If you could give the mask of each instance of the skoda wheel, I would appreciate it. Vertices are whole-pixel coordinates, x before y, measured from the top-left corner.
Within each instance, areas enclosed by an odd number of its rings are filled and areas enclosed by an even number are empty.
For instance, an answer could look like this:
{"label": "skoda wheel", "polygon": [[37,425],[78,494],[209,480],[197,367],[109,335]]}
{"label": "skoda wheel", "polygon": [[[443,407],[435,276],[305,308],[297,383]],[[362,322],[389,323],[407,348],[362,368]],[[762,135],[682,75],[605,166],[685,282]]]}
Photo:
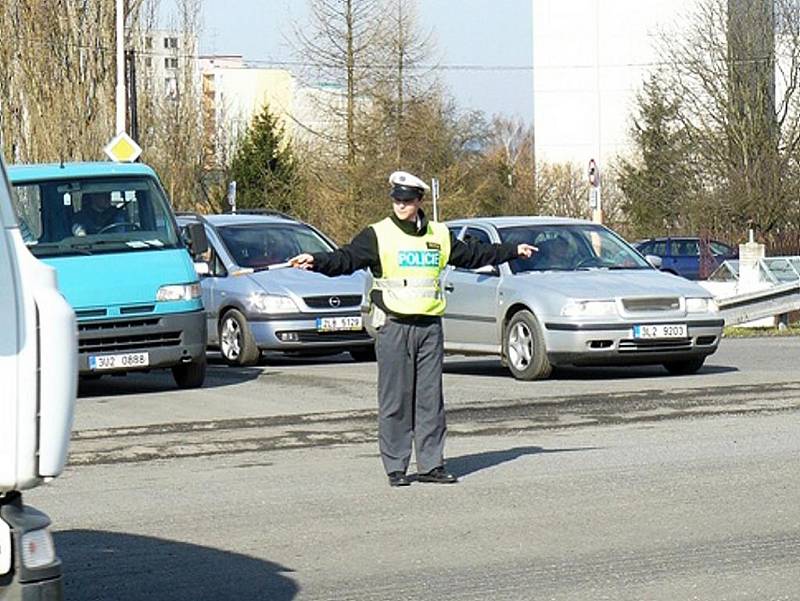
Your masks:
{"label": "skoda wheel", "polygon": [[223,316],[219,325],[219,341],[221,354],[227,364],[233,366],[247,366],[256,364],[260,355],[259,349],[255,342],[246,319],[242,313],[235,309],[230,309]]}
{"label": "skoda wheel", "polygon": [[506,328],[503,343],[504,354],[509,368],[515,378],[522,380],[535,380],[548,378],[552,370],[552,366],[548,360],[543,330],[538,320],[530,311],[522,310],[513,315]]}
{"label": "skoda wheel", "polygon": [[700,370],[704,363],[706,357],[704,357],[690,359],[665,362],[663,365],[671,375],[688,375],[693,374]]}

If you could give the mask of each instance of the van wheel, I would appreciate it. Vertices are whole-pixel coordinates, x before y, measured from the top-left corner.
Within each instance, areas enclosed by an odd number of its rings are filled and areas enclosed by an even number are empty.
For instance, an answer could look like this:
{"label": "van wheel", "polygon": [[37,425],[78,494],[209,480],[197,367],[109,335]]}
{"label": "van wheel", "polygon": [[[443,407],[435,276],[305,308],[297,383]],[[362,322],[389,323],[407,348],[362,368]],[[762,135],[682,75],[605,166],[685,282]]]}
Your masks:
{"label": "van wheel", "polygon": [[663,365],[671,375],[688,375],[693,374],[700,370],[704,363],[706,357],[697,358],[677,361],[671,361],[663,363]]}
{"label": "van wheel", "polygon": [[256,364],[260,356],[260,352],[256,344],[244,315],[236,309],[230,309],[223,316],[219,325],[219,333],[220,351],[225,362],[232,366],[247,366]]}
{"label": "van wheel", "polygon": [[202,386],[205,380],[207,363],[205,355],[194,361],[173,366],[172,369],[173,377],[178,387],[182,389],[189,389],[198,388]]}
{"label": "van wheel", "polygon": [[350,349],[349,353],[354,361],[359,362],[370,362],[376,360],[376,355],[374,346],[369,346],[365,347],[361,347]]}
{"label": "van wheel", "polygon": [[515,378],[522,380],[532,380],[545,379],[551,374],[552,366],[548,359],[543,330],[538,320],[530,311],[523,310],[516,313],[511,319],[505,331],[503,343],[503,349],[509,369]]}

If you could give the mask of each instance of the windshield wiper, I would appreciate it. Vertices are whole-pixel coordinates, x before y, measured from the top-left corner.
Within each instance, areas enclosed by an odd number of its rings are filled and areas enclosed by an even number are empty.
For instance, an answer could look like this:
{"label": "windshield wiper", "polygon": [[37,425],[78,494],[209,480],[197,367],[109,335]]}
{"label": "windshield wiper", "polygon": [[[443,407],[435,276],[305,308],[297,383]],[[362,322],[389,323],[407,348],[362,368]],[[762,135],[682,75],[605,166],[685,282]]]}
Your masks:
{"label": "windshield wiper", "polygon": [[89,245],[76,243],[72,244],[62,242],[58,243],[39,243],[28,247],[35,256],[46,256],[58,254],[73,254],[91,255],[93,254],[89,248]]}

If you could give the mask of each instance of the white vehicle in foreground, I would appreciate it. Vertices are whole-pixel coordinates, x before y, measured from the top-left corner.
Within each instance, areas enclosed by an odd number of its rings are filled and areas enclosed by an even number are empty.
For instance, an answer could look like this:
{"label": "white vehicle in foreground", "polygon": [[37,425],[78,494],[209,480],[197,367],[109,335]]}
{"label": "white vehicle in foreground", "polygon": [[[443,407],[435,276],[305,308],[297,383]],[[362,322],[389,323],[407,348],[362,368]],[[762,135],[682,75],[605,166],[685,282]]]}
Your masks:
{"label": "white vehicle in foreground", "polygon": [[58,476],[65,467],[77,388],[77,333],[74,313],[58,290],[54,270],[35,259],[26,248],[12,208],[4,164],[0,158],[0,316],[0,461],[0,600],[47,600],[60,601],[63,597],[61,566],[48,527],[51,521],[45,514],[23,504],[21,491],[35,487]]}

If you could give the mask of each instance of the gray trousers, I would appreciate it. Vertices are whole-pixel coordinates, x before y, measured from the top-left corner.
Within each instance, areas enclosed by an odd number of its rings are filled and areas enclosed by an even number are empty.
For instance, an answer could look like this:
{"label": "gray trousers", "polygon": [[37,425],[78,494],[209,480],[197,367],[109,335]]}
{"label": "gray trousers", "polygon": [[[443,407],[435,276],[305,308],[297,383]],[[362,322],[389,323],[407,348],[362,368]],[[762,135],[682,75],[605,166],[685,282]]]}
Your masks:
{"label": "gray trousers", "polygon": [[418,473],[426,472],[443,464],[443,456],[446,428],[442,389],[443,333],[440,318],[422,323],[399,322],[389,317],[378,333],[376,347],[378,366],[379,444],[382,461],[387,473],[407,470],[414,444]]}

